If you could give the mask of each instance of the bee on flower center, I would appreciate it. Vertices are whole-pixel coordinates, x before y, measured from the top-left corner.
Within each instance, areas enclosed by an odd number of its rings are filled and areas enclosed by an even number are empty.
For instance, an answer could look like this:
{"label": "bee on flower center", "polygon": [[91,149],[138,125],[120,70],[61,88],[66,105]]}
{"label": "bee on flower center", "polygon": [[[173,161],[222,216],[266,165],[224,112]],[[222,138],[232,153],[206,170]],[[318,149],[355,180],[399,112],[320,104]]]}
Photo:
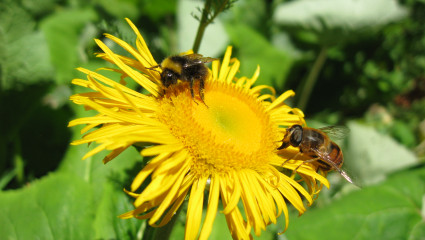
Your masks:
{"label": "bee on flower center", "polygon": [[190,90],[192,98],[196,97],[195,96],[194,91],[194,84],[198,82],[199,96],[204,104],[204,92],[205,82],[209,74],[208,69],[204,64],[218,59],[215,58],[205,57],[199,54],[189,54],[187,55],[177,55],[168,57],[162,61],[160,65],[152,67],[153,68],[159,67],[162,69],[161,76],[161,81],[164,87],[167,88],[178,83],[178,80],[185,82],[189,82]]}

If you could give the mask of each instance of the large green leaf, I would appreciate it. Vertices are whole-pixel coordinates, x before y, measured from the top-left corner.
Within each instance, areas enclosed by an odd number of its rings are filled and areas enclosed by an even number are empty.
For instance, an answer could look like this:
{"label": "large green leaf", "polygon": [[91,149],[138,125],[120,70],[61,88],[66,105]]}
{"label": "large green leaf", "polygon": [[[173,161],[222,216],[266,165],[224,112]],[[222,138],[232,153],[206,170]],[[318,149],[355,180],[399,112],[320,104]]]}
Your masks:
{"label": "large green leaf", "polygon": [[7,90],[16,87],[21,87],[27,84],[34,84],[40,81],[50,81],[53,77],[53,69],[50,62],[46,40],[41,32],[35,30],[35,23],[31,17],[24,9],[13,2],[0,2],[0,89]]}
{"label": "large green leaf", "polygon": [[136,239],[136,235],[143,221],[134,218],[132,219],[121,219],[117,216],[134,209],[130,203],[129,198],[122,190],[123,186],[114,181],[113,177],[103,184],[103,189],[102,194],[96,203],[97,208],[96,211],[96,217],[93,223],[96,239]]}
{"label": "large green leaf", "polygon": [[[78,176],[66,173],[55,173],[31,183],[29,187],[14,191],[8,191],[0,193],[0,231],[3,237],[10,239],[134,239],[142,221],[134,219],[126,220],[121,219],[117,216],[133,209],[128,198],[122,190],[122,186],[117,183],[114,175],[109,175],[108,180],[103,182],[102,184],[84,181]],[[101,195],[95,194],[101,190]]]}
{"label": "large green leaf", "polygon": [[388,135],[381,134],[371,127],[359,124],[353,121],[347,124],[351,131],[347,139],[347,144],[344,153],[346,168],[351,171],[354,175],[361,183],[366,184],[372,183],[384,179],[386,175],[397,170],[411,166],[417,163],[417,159],[415,155]]}
{"label": "large green leaf", "polygon": [[96,13],[90,9],[80,9],[76,10],[63,10],[50,15],[41,21],[40,26],[43,31],[48,43],[50,52],[50,57],[56,71],[56,80],[58,84],[68,84],[74,75],[75,77],[75,68],[82,57],[78,54],[83,50],[79,49],[80,43],[83,39],[80,39],[84,28],[90,21],[94,21],[97,17]]}
{"label": "large green leaf", "polygon": [[403,172],[392,177],[386,182],[376,186],[366,188],[356,192],[352,192],[324,207],[310,210],[302,216],[292,221],[286,235],[288,240],[295,239],[315,239],[340,240],[349,239],[364,240],[374,239],[376,240],[423,239],[424,227],[424,219],[420,212],[424,213],[423,197],[425,193],[425,167],[419,169]]}
{"label": "large green leaf", "polygon": [[274,14],[274,21],[280,25],[296,31],[310,31],[316,34],[321,44],[328,45],[336,44],[348,40],[355,39],[361,33],[373,31],[384,25],[402,18],[407,15],[407,9],[399,5],[396,0],[299,0],[282,3],[278,6]]}
{"label": "large green leaf", "polygon": [[95,216],[95,206],[93,203],[90,184],[73,175],[56,174],[52,174],[42,179],[31,183],[28,187],[17,190],[2,192],[0,195],[0,231],[3,239],[93,239],[92,223]]}

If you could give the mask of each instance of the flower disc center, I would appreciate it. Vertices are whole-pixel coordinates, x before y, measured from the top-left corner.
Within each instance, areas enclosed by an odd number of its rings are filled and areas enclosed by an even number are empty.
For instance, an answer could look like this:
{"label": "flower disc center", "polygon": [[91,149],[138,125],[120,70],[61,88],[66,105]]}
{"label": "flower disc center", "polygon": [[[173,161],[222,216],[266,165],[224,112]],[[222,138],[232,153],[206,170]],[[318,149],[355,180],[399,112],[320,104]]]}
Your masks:
{"label": "flower disc center", "polygon": [[[268,114],[256,98],[247,91],[242,90],[234,85],[218,82],[211,82],[205,85],[204,96],[205,105],[199,97],[192,98],[188,87],[185,83],[168,90],[160,103],[159,120],[169,126],[172,134],[181,141],[194,160],[193,170],[197,169],[201,172],[210,172],[212,168],[222,171],[229,168],[260,168],[269,163],[271,154],[275,152],[278,129],[277,125],[272,123]],[[199,89],[194,89],[195,94]]]}
{"label": "flower disc center", "polygon": [[255,151],[259,149],[263,128],[261,120],[255,111],[246,101],[246,99],[241,99],[227,92],[225,92],[210,90],[205,98],[208,108],[205,105],[201,104],[196,105],[192,113],[193,117],[197,123],[203,126],[205,130],[210,132],[214,135],[216,144],[231,144],[239,151]]}

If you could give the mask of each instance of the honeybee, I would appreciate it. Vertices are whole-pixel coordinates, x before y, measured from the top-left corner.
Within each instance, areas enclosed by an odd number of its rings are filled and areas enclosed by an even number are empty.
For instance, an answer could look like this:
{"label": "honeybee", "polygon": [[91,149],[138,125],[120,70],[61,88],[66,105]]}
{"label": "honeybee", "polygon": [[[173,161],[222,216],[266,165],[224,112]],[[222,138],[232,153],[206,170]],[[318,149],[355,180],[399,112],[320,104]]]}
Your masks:
{"label": "honeybee", "polygon": [[171,85],[177,84],[178,80],[189,82],[190,86],[190,90],[192,98],[194,98],[194,92],[193,87],[195,82],[199,82],[199,95],[202,101],[205,105],[204,98],[204,93],[205,81],[208,76],[208,68],[203,64],[217,60],[216,58],[204,57],[200,54],[189,54],[187,55],[177,55],[168,57],[163,60],[160,65],[152,67],[153,68],[159,67],[162,69],[161,76],[161,81],[164,87],[167,88]]}
{"label": "honeybee", "polygon": [[[278,150],[284,149],[290,146],[299,148],[301,154],[311,157],[311,159],[303,161],[305,162],[303,163],[319,161],[319,169],[326,171],[333,169],[339,172],[339,174],[345,178],[348,182],[353,183],[353,182],[346,172],[341,169],[343,162],[343,155],[341,149],[336,143],[332,141],[324,131],[338,131],[344,134],[344,131],[349,129],[343,128],[329,127],[318,129],[303,127],[300,125],[292,125],[291,127],[287,128],[281,145]],[[301,165],[300,165],[294,170],[296,171]]]}

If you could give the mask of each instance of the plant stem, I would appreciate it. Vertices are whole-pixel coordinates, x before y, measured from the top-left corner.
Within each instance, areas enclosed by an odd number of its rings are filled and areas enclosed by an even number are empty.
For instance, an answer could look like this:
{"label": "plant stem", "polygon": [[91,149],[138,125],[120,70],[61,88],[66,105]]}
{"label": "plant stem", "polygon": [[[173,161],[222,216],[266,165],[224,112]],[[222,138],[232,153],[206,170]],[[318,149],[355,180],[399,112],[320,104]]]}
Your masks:
{"label": "plant stem", "polygon": [[208,19],[208,15],[210,11],[211,5],[211,0],[207,0],[205,3],[204,9],[203,9],[201,18],[200,23],[198,27],[197,33],[194,44],[192,50],[193,48],[194,53],[196,53],[199,51],[200,45],[202,39],[207,26],[209,23]]}
{"label": "plant stem", "polygon": [[182,206],[176,211],[176,212],[169,222],[165,225],[161,227],[157,228],[158,227],[152,227],[146,223],[146,227],[144,231],[142,240],[168,240],[170,237],[172,231],[176,222],[179,217],[179,213],[181,212]]}
{"label": "plant stem", "polygon": [[297,105],[300,109],[305,110],[307,106],[310,97],[318,76],[327,58],[327,55],[328,47],[323,45],[318,56],[315,61],[313,66],[307,77],[303,88]]}

